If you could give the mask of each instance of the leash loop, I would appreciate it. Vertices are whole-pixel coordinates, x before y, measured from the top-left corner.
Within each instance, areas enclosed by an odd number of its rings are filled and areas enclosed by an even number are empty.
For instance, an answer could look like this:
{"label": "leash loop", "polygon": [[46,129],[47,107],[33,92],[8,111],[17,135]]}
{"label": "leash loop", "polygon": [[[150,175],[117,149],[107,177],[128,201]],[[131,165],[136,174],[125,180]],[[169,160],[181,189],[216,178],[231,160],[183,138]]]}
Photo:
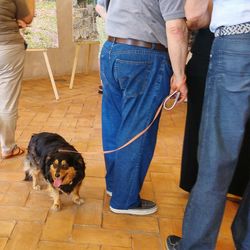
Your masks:
{"label": "leash loop", "polygon": [[[175,91],[167,97],[165,99],[163,102],[163,108],[168,111],[172,110],[174,108],[178,101],[180,96],[180,92],[176,91]],[[173,106],[167,107],[168,100],[169,101],[172,97],[174,97],[174,99],[175,99],[173,104],[171,105]]]}

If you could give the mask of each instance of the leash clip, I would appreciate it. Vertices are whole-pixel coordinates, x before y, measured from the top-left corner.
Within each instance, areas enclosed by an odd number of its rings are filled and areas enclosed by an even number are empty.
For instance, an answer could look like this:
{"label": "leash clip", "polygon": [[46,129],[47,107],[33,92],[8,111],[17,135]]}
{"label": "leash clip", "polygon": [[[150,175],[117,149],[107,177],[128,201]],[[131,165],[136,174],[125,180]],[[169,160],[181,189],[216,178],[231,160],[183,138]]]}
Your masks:
{"label": "leash clip", "polygon": [[[177,91],[175,91],[167,97],[165,99],[163,103],[163,108],[168,111],[172,110],[174,108],[178,101],[181,93]],[[174,98],[175,99],[173,104],[169,107],[167,107],[167,104],[168,102],[173,96]]]}

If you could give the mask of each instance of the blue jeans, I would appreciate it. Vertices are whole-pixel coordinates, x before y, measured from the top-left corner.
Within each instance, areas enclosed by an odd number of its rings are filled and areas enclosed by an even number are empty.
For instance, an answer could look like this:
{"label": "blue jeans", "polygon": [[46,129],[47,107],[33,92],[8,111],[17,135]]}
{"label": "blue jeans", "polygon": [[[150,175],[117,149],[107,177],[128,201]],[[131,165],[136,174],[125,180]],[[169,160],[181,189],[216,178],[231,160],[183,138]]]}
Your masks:
{"label": "blue jeans", "polygon": [[[201,126],[200,133],[198,155],[199,168],[198,179],[191,193],[188,204],[186,208],[183,226],[183,238],[180,244],[180,249],[187,250],[210,250],[215,249],[216,242],[224,211],[226,199],[226,195],[234,173],[244,135],[245,126],[247,121],[250,117],[250,33],[246,34],[234,35],[215,38],[211,54],[211,57],[207,79]],[[235,243],[238,249],[250,250],[250,186],[249,184],[234,221],[233,231]]]}
{"label": "blue jeans", "polygon": [[[169,60],[168,53],[146,48],[122,44],[114,43],[107,41],[103,47],[101,55],[101,76],[103,84],[102,115],[102,130],[103,146],[104,150],[110,150],[115,149],[127,142],[137,134],[147,127],[152,120],[159,106],[163,100],[169,93],[169,83],[172,72]],[[139,194],[146,174],[154,152],[156,141],[159,119],[159,117],[153,125],[145,134],[128,146],[114,153],[105,155],[106,173],[106,182],[107,190],[112,192],[111,207],[118,209],[126,209],[140,205],[140,198]]]}

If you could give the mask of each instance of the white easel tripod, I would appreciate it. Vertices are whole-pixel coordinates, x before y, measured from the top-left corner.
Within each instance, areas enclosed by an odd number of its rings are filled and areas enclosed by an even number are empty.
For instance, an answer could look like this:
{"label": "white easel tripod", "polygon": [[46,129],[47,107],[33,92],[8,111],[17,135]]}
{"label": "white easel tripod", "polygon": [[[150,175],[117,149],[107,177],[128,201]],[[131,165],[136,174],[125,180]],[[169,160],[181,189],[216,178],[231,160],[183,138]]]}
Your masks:
{"label": "white easel tripod", "polygon": [[86,48],[86,61],[84,71],[85,74],[88,74],[89,72],[89,61],[91,49],[91,45],[98,44],[99,44],[99,41],[83,41],[76,43],[75,48],[75,55],[74,59],[73,66],[70,83],[69,88],[72,89],[73,87],[76,70],[77,65],[78,61],[79,53],[81,46],[85,46]]}
{"label": "white easel tripod", "polygon": [[60,99],[59,98],[58,92],[57,89],[53,75],[49,60],[47,53],[47,49],[27,49],[27,52],[42,52],[45,60],[46,65],[49,75],[51,83],[55,97],[56,100]]}

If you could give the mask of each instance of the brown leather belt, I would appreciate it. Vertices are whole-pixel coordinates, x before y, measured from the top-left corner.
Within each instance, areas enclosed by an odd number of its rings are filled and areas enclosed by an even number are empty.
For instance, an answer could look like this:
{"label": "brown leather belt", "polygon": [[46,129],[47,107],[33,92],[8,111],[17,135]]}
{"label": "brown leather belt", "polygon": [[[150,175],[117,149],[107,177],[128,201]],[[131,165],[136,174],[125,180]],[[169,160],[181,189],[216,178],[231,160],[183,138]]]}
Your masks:
{"label": "brown leather belt", "polygon": [[137,46],[142,47],[158,50],[167,52],[168,51],[166,47],[161,44],[157,43],[152,43],[138,40],[134,39],[117,38],[117,37],[108,36],[108,41],[113,42],[124,44]]}

